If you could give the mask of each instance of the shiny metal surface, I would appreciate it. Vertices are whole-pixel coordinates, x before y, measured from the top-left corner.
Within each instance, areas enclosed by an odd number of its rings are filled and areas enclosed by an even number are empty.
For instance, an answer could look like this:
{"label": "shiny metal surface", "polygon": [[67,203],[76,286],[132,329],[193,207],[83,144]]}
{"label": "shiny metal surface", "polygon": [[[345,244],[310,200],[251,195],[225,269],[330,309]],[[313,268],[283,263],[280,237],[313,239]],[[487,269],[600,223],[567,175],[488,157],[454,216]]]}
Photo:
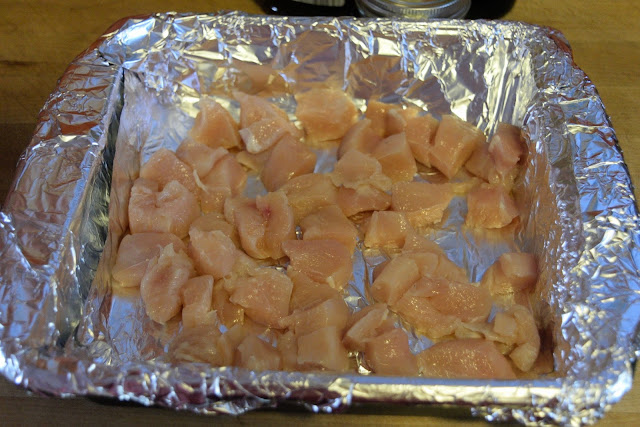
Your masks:
{"label": "shiny metal surface", "polygon": [[[593,423],[629,389],[637,350],[638,304],[638,221],[635,200],[615,136],[594,86],[571,60],[570,49],[561,34],[548,29],[516,23],[447,21],[433,23],[229,16],[160,15],[141,20],[131,20],[79,57],[70,67],[43,110],[41,121],[0,219],[0,370],[12,381],[53,395],[90,394],[201,412],[238,413],[288,400],[300,401],[312,411],[332,412],[358,401],[468,405],[489,420],[541,421],[576,424]],[[453,112],[491,135],[500,120],[524,127],[531,153],[517,195],[525,211],[514,244],[537,255],[543,270],[536,289],[538,321],[553,332],[556,375],[532,380],[486,382],[278,372],[254,373],[232,368],[166,364],[161,357],[172,330],[161,330],[147,319],[136,297],[115,293],[109,279],[115,244],[127,225],[117,214],[124,205],[117,186],[133,177],[142,160],[161,145],[175,148],[190,126],[201,94],[216,97],[232,110],[237,107],[227,94],[230,87],[253,89],[238,62],[270,65],[285,84],[266,94],[292,114],[292,94],[320,81],[343,88],[362,105],[370,97],[416,105],[437,115]],[[499,254],[510,248],[488,237],[463,230],[455,210],[435,237],[455,262],[467,268],[476,281]],[[352,306],[363,303],[367,253],[350,288]],[[414,350],[430,344],[414,336]],[[331,168],[328,154],[321,167]]]}

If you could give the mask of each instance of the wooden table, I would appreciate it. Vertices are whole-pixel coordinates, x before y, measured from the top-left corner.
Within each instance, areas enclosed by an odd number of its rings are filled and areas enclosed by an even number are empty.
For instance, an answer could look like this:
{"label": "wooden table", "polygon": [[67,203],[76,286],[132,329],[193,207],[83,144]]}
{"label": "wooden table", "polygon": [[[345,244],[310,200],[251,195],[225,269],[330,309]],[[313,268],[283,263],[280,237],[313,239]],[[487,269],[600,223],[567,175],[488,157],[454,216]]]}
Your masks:
{"label": "wooden table", "polygon": [[[14,175],[17,158],[29,142],[35,127],[38,112],[68,64],[109,26],[122,17],[170,10],[196,12],[206,12],[221,9],[236,9],[259,14],[260,8],[252,0],[192,0],[188,2],[161,0],[95,2],[76,0],[26,0],[20,1],[0,0],[0,104],[0,203],[4,200]],[[590,77],[597,87],[616,130],[633,182],[640,183],[640,77],[640,2],[633,0],[622,2],[605,2],[598,0],[519,0],[505,18],[554,27],[562,31],[573,47],[576,62]],[[81,398],[64,400],[33,396],[2,378],[0,382],[0,424],[109,424],[118,423],[181,424],[279,424],[303,422],[316,425],[340,424],[355,425],[440,425],[481,424],[483,420],[459,418],[460,412],[452,413],[422,408],[358,408],[341,415],[315,415],[298,411],[264,411],[239,417],[218,417],[214,420],[191,414]],[[640,418],[640,380],[636,379],[633,388],[607,415],[599,425],[615,426],[636,424]]]}

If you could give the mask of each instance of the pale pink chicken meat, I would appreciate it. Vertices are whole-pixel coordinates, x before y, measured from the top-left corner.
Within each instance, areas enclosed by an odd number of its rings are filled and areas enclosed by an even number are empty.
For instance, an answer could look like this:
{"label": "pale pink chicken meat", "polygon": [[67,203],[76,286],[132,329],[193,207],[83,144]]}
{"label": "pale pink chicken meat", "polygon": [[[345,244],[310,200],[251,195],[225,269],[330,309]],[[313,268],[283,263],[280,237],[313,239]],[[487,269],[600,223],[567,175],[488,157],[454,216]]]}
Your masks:
{"label": "pale pink chicken meat", "polygon": [[334,169],[330,176],[334,185],[352,189],[358,189],[364,186],[369,186],[384,191],[390,190],[393,181],[386,175],[383,172],[382,166],[378,160],[371,155],[355,150],[350,150],[342,156],[340,160],[335,164]]}
{"label": "pale pink chicken meat", "polygon": [[303,309],[296,310],[286,317],[280,323],[281,327],[287,328],[294,331],[295,335],[303,335],[328,326],[334,326],[341,332],[346,326],[349,315],[349,309],[342,298],[332,298],[316,304],[317,305]]}
{"label": "pale pink chicken meat", "polygon": [[422,276],[427,276],[440,277],[451,281],[464,282],[468,281],[467,273],[465,269],[457,265],[452,261],[441,251],[429,251],[405,253],[401,256],[414,260]]}
{"label": "pale pink chicken meat", "polygon": [[439,125],[439,121],[428,113],[427,115],[415,117],[408,119],[404,131],[414,159],[426,166],[430,166],[429,152],[436,132]]}
{"label": "pale pink chicken meat", "polygon": [[196,173],[198,177],[204,177],[212,170],[216,162],[229,153],[225,148],[219,147],[214,149],[206,145],[187,139],[180,144],[175,153],[178,158],[192,169]]}
{"label": "pale pink chicken meat", "polygon": [[300,221],[300,225],[303,235],[303,240],[317,240],[332,239],[342,243],[352,254],[357,243],[358,231],[352,222],[348,219],[337,205],[331,205],[319,209],[318,211],[307,216]]}
{"label": "pale pink chicken meat", "polygon": [[494,300],[499,306],[507,308],[515,304],[528,305],[528,295],[537,280],[538,275],[536,259],[534,255],[525,253],[506,253],[501,255],[495,263],[489,267],[483,276],[481,281],[481,285],[488,289]]}
{"label": "pale pink chicken meat", "polygon": [[227,331],[220,336],[215,343],[215,350],[220,361],[222,366],[233,366],[237,364],[239,357],[237,350],[238,346],[250,335],[256,335],[257,331],[253,331],[249,325],[243,324],[235,324],[232,326],[228,327]]}
{"label": "pale pink chicken meat", "polygon": [[194,193],[197,191],[197,185],[194,177],[192,168],[179,159],[175,153],[165,148],[162,148],[151,155],[147,162],[143,164],[140,170],[140,178],[157,182],[162,190],[170,181],[176,181],[183,185],[189,192]]}
{"label": "pale pink chicken meat", "polygon": [[330,299],[341,299],[342,296],[339,290],[333,288],[326,283],[317,282],[308,277],[304,274],[291,269],[287,273],[293,284],[293,288],[290,300],[290,311],[305,309]]}
{"label": "pale pink chicken meat", "polygon": [[417,172],[417,167],[410,147],[407,140],[404,132],[389,136],[383,140],[377,145],[372,154],[381,164],[383,174],[389,177],[393,182],[408,181],[412,181],[414,176]]}
{"label": "pale pink chicken meat", "polygon": [[206,175],[200,178],[199,187],[199,197],[201,204],[202,211],[206,213],[211,212],[222,212],[225,200],[229,197],[235,197],[243,192],[247,181],[247,174],[244,169],[231,154],[227,154],[217,160],[210,172]]}
{"label": "pale pink chicken meat", "polygon": [[212,304],[213,309],[215,310],[220,321],[223,325],[229,328],[236,324],[240,324],[244,323],[244,309],[240,306],[231,302],[229,293],[225,289],[223,283],[219,282],[215,284],[213,289]]}
{"label": "pale pink chicken meat", "polygon": [[337,204],[346,216],[350,217],[362,212],[373,211],[379,211],[386,210],[391,204],[391,196],[384,191],[369,185],[362,185],[356,189],[340,187],[337,192]]}
{"label": "pale pink chicken meat", "polygon": [[336,240],[290,240],[282,243],[282,249],[289,258],[290,262],[288,269],[304,274],[308,277],[315,281],[328,284],[335,289],[343,289],[351,278],[352,274],[352,263],[351,254],[345,246]]}
{"label": "pale pink chicken meat", "polygon": [[270,268],[263,268],[256,272],[252,277],[242,278],[237,280],[233,289],[230,293],[230,301],[235,304],[239,305],[243,308],[246,315],[257,323],[270,327],[279,328],[280,321],[289,314],[289,302],[293,286],[291,281],[285,274]]}
{"label": "pale pink chicken meat", "polygon": [[200,325],[195,327],[185,329],[178,335],[173,340],[170,344],[168,352],[171,361],[175,363],[185,362],[188,363],[206,363],[213,366],[221,366],[227,364],[225,359],[219,348],[219,342],[221,334],[218,328],[207,325]]}
{"label": "pale pink chicken meat", "polygon": [[148,264],[149,260],[160,255],[163,248],[172,243],[176,251],[186,251],[185,245],[176,235],[169,233],[138,233],[125,235],[118,248],[117,256],[115,264],[112,269],[113,278],[119,282],[123,287],[134,287],[139,286]]}
{"label": "pale pink chicken meat", "polygon": [[411,259],[401,256],[392,259],[375,279],[370,289],[371,294],[376,301],[385,303],[393,306],[420,277],[420,273],[417,264]]}
{"label": "pale pink chicken meat", "polygon": [[416,356],[410,350],[408,341],[408,337],[402,329],[397,328],[390,331],[370,339],[366,341],[364,353],[366,362],[374,373],[381,375],[406,376],[418,376],[418,365]]}
{"label": "pale pink chicken meat", "polygon": [[465,169],[477,177],[492,184],[498,184],[508,189],[512,188],[519,171],[519,166],[517,165],[501,173],[497,169],[493,156],[489,151],[489,144],[480,144],[475,150],[465,164]]}
{"label": "pale pink chicken meat", "polygon": [[385,132],[386,136],[390,136],[396,134],[404,132],[409,120],[415,118],[421,110],[413,106],[407,106],[406,108],[396,107],[389,109],[386,114],[385,121]]}
{"label": "pale pink chicken meat", "polygon": [[436,378],[471,379],[516,379],[516,376],[508,361],[491,341],[480,339],[456,339],[437,343],[417,355],[421,376]]}
{"label": "pale pink chicken meat", "polygon": [[365,113],[365,118],[371,120],[371,127],[372,131],[381,137],[384,137],[386,133],[386,116],[389,109],[393,107],[391,104],[389,104],[374,100],[369,100],[367,106]]}
{"label": "pale pink chicken meat", "polygon": [[304,174],[290,180],[280,188],[287,196],[289,203],[294,213],[294,219],[296,224],[305,217],[323,207],[337,204],[337,189],[327,174]]}
{"label": "pale pink chicken meat", "polygon": [[343,137],[355,122],[357,118],[358,111],[350,97],[341,90],[329,88],[315,88],[296,96],[297,105],[296,116],[301,122],[305,131],[307,141],[312,143],[339,140]]}
{"label": "pale pink chicken meat", "polygon": [[336,371],[340,372],[349,370],[349,360],[348,353],[341,341],[341,332],[334,326],[328,326],[298,337],[297,342],[297,365],[304,369]]}
{"label": "pale pink chicken meat", "polygon": [[247,254],[254,258],[261,259],[269,258],[269,254],[265,240],[265,236],[267,225],[267,219],[262,215],[261,211],[257,208],[255,199],[251,199],[244,197],[239,197],[235,198],[230,198],[225,202],[224,211],[225,217],[227,221],[235,226],[237,230],[242,248]]}
{"label": "pale pink chicken meat", "polygon": [[240,247],[239,239],[237,232],[234,226],[228,222],[226,220],[223,214],[216,212],[212,212],[199,217],[191,223],[189,231],[198,230],[204,232],[215,231],[219,231],[221,232],[232,240],[236,246]]}
{"label": "pale pink chicken meat", "polygon": [[356,150],[365,153],[372,153],[375,148],[382,139],[382,138],[373,128],[372,120],[365,118],[364,119],[357,121],[346,133],[342,139],[338,148],[337,157],[339,159],[346,153],[351,150]]}
{"label": "pale pink chicken meat", "polygon": [[316,154],[309,148],[289,135],[286,135],[279,140],[271,151],[260,174],[261,180],[265,187],[269,191],[275,191],[291,179],[297,176],[313,173],[316,162]]}
{"label": "pale pink chicken meat", "polygon": [[129,215],[129,226],[132,233],[150,232],[171,233],[180,238],[184,237],[188,234],[189,226],[194,220],[200,216],[200,210],[196,197],[177,181],[171,181],[160,191],[155,181],[140,178],[135,181],[131,191],[128,211]]}
{"label": "pale pink chicken meat", "polygon": [[281,356],[277,349],[270,344],[264,341],[255,335],[250,334],[238,345],[237,349],[236,366],[255,371],[277,370],[281,369],[282,363]]}
{"label": "pale pink chicken meat", "polygon": [[241,145],[241,140],[238,131],[238,125],[228,111],[216,102],[208,98],[201,98],[198,105],[200,110],[195,119],[194,124],[189,134],[192,139],[211,148],[221,147],[226,148],[237,147]]}
{"label": "pale pink chicken meat", "polygon": [[266,222],[264,237],[264,246],[269,257],[276,259],[280,258],[284,256],[282,245],[284,241],[296,239],[294,217],[294,213],[284,192],[282,191],[276,191],[265,195],[256,197],[256,207]]}
{"label": "pale pink chicken meat", "polygon": [[402,212],[388,211],[374,211],[369,221],[365,231],[364,245],[369,248],[376,247],[400,248],[405,245],[405,240],[408,234],[413,230],[405,216]]}
{"label": "pale pink chicken meat", "polygon": [[207,324],[213,327],[217,327],[218,318],[215,312],[211,311],[213,292],[213,276],[200,276],[189,279],[181,288],[181,298],[183,303],[182,314],[182,323],[185,328],[193,328],[198,326]]}
{"label": "pale pink chicken meat", "polygon": [[236,246],[232,240],[221,231],[217,230],[209,231],[202,231],[192,228],[190,232],[189,254],[194,261],[196,269],[199,274],[210,275],[217,280],[231,273],[233,267],[238,256],[238,251]]}
{"label": "pale pink chicken meat", "polygon": [[508,225],[519,215],[517,207],[514,200],[505,188],[499,185],[485,184],[481,184],[480,186],[470,191],[467,197],[468,212],[465,220],[465,224],[470,227],[485,228],[501,228]]}
{"label": "pale pink chicken meat", "polygon": [[496,132],[492,137],[489,143],[488,150],[494,160],[496,169],[499,175],[503,176],[515,167],[525,154],[527,148],[525,143],[521,136],[521,128],[502,122],[498,124]]}
{"label": "pale pink chicken meat", "polygon": [[297,338],[293,331],[287,331],[287,332],[279,336],[277,342],[277,348],[281,355],[282,367],[283,370],[293,371],[298,369],[297,356],[298,349],[297,346]]}
{"label": "pale pink chicken meat", "polygon": [[275,146],[270,149],[263,151],[259,153],[250,153],[245,150],[240,151],[235,154],[235,157],[238,163],[250,170],[260,174],[264,168],[265,165]]}
{"label": "pale pink chicken meat", "polygon": [[504,314],[513,318],[516,325],[516,330],[514,338],[514,342],[515,347],[508,355],[518,369],[524,372],[531,370],[539,354],[541,343],[540,337],[535,320],[528,309],[520,305],[514,305]]}
{"label": "pale pink chicken meat", "polygon": [[189,279],[195,276],[195,271],[192,260],[182,251],[175,251],[173,245],[169,244],[164,248],[159,256],[151,259],[148,264],[147,269],[141,281],[140,290],[146,313],[151,319],[159,323],[164,323],[179,313],[182,306],[181,289]]}
{"label": "pale pink chicken meat", "polygon": [[445,209],[447,208],[454,195],[451,184],[446,183],[442,184],[434,184],[422,182],[398,182],[392,187],[391,204],[392,210],[404,213],[412,226],[417,228],[427,226],[442,221]]}
{"label": "pale pink chicken meat", "polygon": [[388,307],[382,303],[376,303],[362,309],[353,316],[352,324],[347,326],[348,328],[343,337],[343,343],[348,350],[355,351],[364,351],[366,342],[370,339],[382,333],[379,329],[384,324],[388,317],[389,313]]}
{"label": "pale pink chicken meat", "polygon": [[477,128],[473,125],[453,115],[444,115],[439,125],[429,152],[429,156],[430,164],[435,167],[448,178],[451,179],[469,158],[473,152],[480,144],[484,144],[486,140],[485,135]]}

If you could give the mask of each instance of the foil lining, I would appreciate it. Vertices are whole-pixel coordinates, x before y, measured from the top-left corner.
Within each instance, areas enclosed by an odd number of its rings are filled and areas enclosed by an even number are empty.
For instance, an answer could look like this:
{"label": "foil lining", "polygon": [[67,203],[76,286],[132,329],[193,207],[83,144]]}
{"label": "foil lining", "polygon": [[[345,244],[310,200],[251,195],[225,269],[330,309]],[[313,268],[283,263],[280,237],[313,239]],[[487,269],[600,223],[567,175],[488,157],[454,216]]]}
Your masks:
{"label": "foil lining", "polygon": [[[594,85],[573,62],[567,40],[554,30],[514,22],[440,21],[425,23],[379,20],[256,17],[232,13],[219,15],[164,14],[122,21],[84,52],[69,67],[43,109],[32,142],[20,160],[17,176],[0,216],[0,370],[7,379],[38,392],[64,397],[76,395],[104,396],[202,413],[238,414],[292,400],[315,412],[336,412],[359,402],[410,403],[465,406],[490,421],[515,420],[525,424],[540,422],[577,425],[594,423],[630,389],[638,347],[640,304],[638,214],[630,179],[614,132]],[[137,297],[116,292],[109,280],[117,242],[127,226],[122,213],[128,186],[143,160],[160,147],[176,148],[193,122],[201,95],[212,96],[237,115],[237,105],[228,94],[230,87],[263,94],[292,114],[295,109],[291,94],[320,82],[342,88],[362,106],[369,97],[416,106],[438,115],[453,112],[491,135],[500,120],[523,126],[531,152],[516,194],[524,213],[513,245],[537,255],[541,266],[536,316],[553,338],[555,373],[535,379],[511,381],[472,381],[285,372],[252,372],[235,368],[214,368],[197,364],[171,365],[162,358],[170,329],[160,329],[147,319]],[[454,213],[434,236],[455,262],[469,269],[471,280],[478,280],[491,263],[510,246],[461,231]],[[358,256],[348,304],[362,305],[368,254]],[[273,70],[267,80],[256,79],[257,64]],[[323,154],[319,170],[331,169],[331,154]],[[411,344],[416,351],[430,344],[414,335]],[[482,249],[459,249],[461,241]],[[263,191],[255,181],[249,191]]]}

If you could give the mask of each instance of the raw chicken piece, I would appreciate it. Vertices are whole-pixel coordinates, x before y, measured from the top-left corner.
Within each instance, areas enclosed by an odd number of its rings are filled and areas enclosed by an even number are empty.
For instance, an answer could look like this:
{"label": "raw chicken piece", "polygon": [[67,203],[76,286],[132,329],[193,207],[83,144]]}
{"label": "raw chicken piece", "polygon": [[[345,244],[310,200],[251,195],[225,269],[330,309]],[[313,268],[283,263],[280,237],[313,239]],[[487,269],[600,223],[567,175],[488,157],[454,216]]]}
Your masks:
{"label": "raw chicken piece", "polygon": [[386,303],[393,306],[420,277],[420,273],[416,264],[413,260],[401,256],[391,260],[377,277],[373,283],[370,289],[371,294],[377,301]]}
{"label": "raw chicken piece", "polygon": [[406,236],[413,230],[403,213],[391,211],[374,211],[371,217],[365,232],[364,245],[369,248],[376,247],[383,247],[400,248],[404,246]]}
{"label": "raw chicken piece", "polygon": [[510,224],[518,215],[518,210],[513,199],[504,187],[497,185],[483,184],[468,193],[467,199],[468,211],[465,220],[465,224],[470,227],[483,228],[501,228]]}
{"label": "raw chicken piece", "polygon": [[430,166],[429,154],[435,134],[439,125],[439,121],[431,115],[428,114],[423,116],[415,117],[408,119],[406,125],[405,130],[406,139],[409,145],[415,159],[426,166]]}
{"label": "raw chicken piece", "polygon": [[488,144],[480,144],[473,152],[469,159],[468,159],[464,165],[469,172],[487,182],[491,181],[489,177],[496,173],[494,160],[489,152]]}
{"label": "raw chicken piece", "polygon": [[291,280],[284,274],[276,270],[268,268],[263,268],[254,273],[254,276],[242,279],[238,279],[231,293],[230,301],[243,307],[246,315],[256,322],[269,327],[279,328],[280,320],[289,314],[289,302],[293,286]]}
{"label": "raw chicken piece", "polygon": [[383,191],[388,191],[391,187],[392,183],[391,179],[382,172],[382,165],[371,155],[355,150],[351,150],[344,154],[340,160],[335,164],[334,169],[330,176],[334,185],[354,189],[358,189],[363,186],[370,186]]}
{"label": "raw chicken piece", "polygon": [[301,367],[308,369],[318,369],[334,371],[345,371],[349,369],[349,360],[348,353],[341,341],[341,332],[334,326],[329,326],[324,328],[316,330],[308,334],[298,337],[297,344],[297,364]]}
{"label": "raw chicken piece", "polygon": [[441,221],[445,210],[454,196],[451,184],[434,184],[422,182],[400,182],[395,184],[392,189],[391,204],[391,209],[395,211],[404,212],[411,225],[417,228],[427,226]]}
{"label": "raw chicken piece", "polygon": [[353,102],[342,90],[327,88],[316,88],[296,96],[297,105],[296,116],[301,121],[306,134],[307,141],[312,143],[337,140],[341,139],[355,122],[357,118],[358,111]]}
{"label": "raw chicken piece", "polygon": [[238,163],[252,171],[256,172],[258,174],[262,172],[267,161],[273,150],[275,146],[270,149],[263,151],[259,153],[250,153],[245,150],[236,153],[235,157]]}
{"label": "raw chicken piece", "polygon": [[267,219],[262,215],[261,211],[257,208],[255,200],[243,197],[229,198],[225,203],[224,210],[227,221],[235,225],[239,235],[242,248],[246,253],[252,257],[259,259],[264,259],[269,258],[269,252],[266,247],[265,239],[265,235],[267,227]]}
{"label": "raw chicken piece", "polygon": [[521,136],[521,128],[502,122],[498,124],[496,132],[491,139],[489,143],[488,150],[494,160],[496,169],[499,175],[503,176],[516,166],[523,157],[526,152],[527,147]]}
{"label": "raw chicken piece", "polygon": [[437,343],[417,355],[418,363],[421,375],[425,377],[438,378],[473,379],[516,379],[515,374],[509,363],[492,342],[481,339],[456,339]]}
{"label": "raw chicken piece", "polygon": [[221,212],[224,205],[224,201],[229,197],[234,197],[242,193],[246,184],[247,178],[247,173],[231,154],[227,154],[218,160],[214,165],[213,169],[205,176],[200,178],[199,187],[199,198],[201,203],[202,211],[206,213],[211,212]]}
{"label": "raw chicken piece", "polygon": [[491,311],[492,303],[490,295],[487,289],[481,286],[469,283],[451,281],[443,278],[430,276],[423,276],[406,292],[405,297],[420,298],[426,299],[436,310],[445,315],[453,315],[465,322],[474,322],[485,321],[488,317]]}
{"label": "raw chicken piece", "polygon": [[280,353],[271,345],[261,339],[257,335],[250,334],[238,345],[237,350],[236,365],[243,368],[254,371],[278,370],[281,369],[282,363]]}
{"label": "raw chicken piece", "polygon": [[337,192],[337,203],[340,208],[347,217],[355,215],[361,212],[374,211],[381,211],[387,209],[391,203],[391,196],[385,192],[372,186],[364,185],[355,190],[350,188],[340,187]]}
{"label": "raw chicken piece", "polygon": [[179,313],[182,305],[181,289],[189,279],[195,276],[195,272],[192,261],[183,251],[175,251],[173,245],[169,244],[162,251],[159,257],[155,257],[150,260],[146,271],[141,281],[140,290],[146,313],[151,319],[159,323],[164,323]]}
{"label": "raw chicken piece", "polygon": [[481,285],[488,289],[494,300],[499,306],[507,308],[515,304],[528,305],[528,295],[537,280],[537,263],[534,255],[525,253],[506,253],[501,255],[498,259],[485,273],[482,278]]}
{"label": "raw chicken piece", "polygon": [[405,239],[405,243],[402,249],[402,254],[409,253],[413,253],[430,252],[436,254],[440,256],[446,257],[445,253],[438,244],[431,240],[430,240],[414,231],[410,231],[407,235]]}
{"label": "raw chicken piece", "polygon": [[407,108],[395,107],[388,110],[385,119],[385,135],[389,136],[401,133],[405,131],[407,124],[409,120],[416,117],[421,110],[412,106],[408,106]]}
{"label": "raw chicken piece", "polygon": [[412,181],[414,176],[417,172],[417,167],[411,149],[408,144],[404,132],[387,137],[378,144],[373,152],[373,156],[381,163],[383,174],[389,177],[393,182],[406,181]]}
{"label": "raw chicken piece", "polygon": [[352,276],[352,265],[351,254],[345,246],[336,240],[290,240],[282,243],[282,248],[285,253],[290,259],[288,270],[294,270],[303,274],[315,281],[328,284],[332,287],[340,290],[344,288]]}
{"label": "raw chicken piece", "polygon": [[531,370],[539,354],[541,341],[535,320],[529,310],[525,307],[521,305],[514,305],[507,311],[494,319],[494,332],[505,335],[500,335],[499,341],[516,346],[508,354],[509,358],[513,361],[517,368],[524,372]]}
{"label": "raw chicken piece", "polygon": [[295,224],[299,223],[301,219],[323,207],[337,204],[337,190],[328,175],[324,174],[306,174],[293,178],[280,188],[286,195],[294,214]]}
{"label": "raw chicken piece", "polygon": [[342,332],[346,325],[349,315],[349,309],[342,298],[333,298],[324,301],[312,307],[295,311],[281,320],[281,327],[293,330],[296,335],[300,336],[325,327],[330,326],[336,327],[338,331]]}
{"label": "raw chicken piece", "polygon": [[358,235],[358,231],[352,222],[347,218],[339,207],[334,205],[321,208],[318,211],[307,216],[300,221],[300,225],[303,235],[303,240],[317,240],[330,239],[335,240],[341,243],[348,249],[351,254],[353,253],[356,245]]}
{"label": "raw chicken piece", "polygon": [[188,280],[181,289],[181,295],[183,303],[182,314],[182,321],[184,328],[193,328],[198,326],[207,324],[213,327],[217,327],[218,319],[216,313],[211,311],[214,278],[208,275],[195,277]]}
{"label": "raw chicken piece", "polygon": [[469,158],[477,146],[486,142],[486,137],[480,130],[471,124],[453,115],[444,115],[437,130],[432,147],[430,149],[429,156],[430,164],[442,172],[447,178],[451,179]]}
{"label": "raw chicken piece", "polygon": [[294,218],[294,214],[286,196],[283,191],[276,191],[265,195],[256,197],[256,207],[262,216],[266,221],[266,226],[264,236],[264,245],[268,256],[274,259],[282,258],[284,254],[281,246],[284,241],[296,239]]}
{"label": "raw chicken piece", "polygon": [[206,145],[197,142],[193,140],[187,139],[180,144],[176,151],[177,158],[183,162],[196,172],[198,177],[204,177],[212,170],[216,162],[229,152],[224,148],[220,147],[213,149]]}
{"label": "raw chicken piece", "polygon": [[371,130],[381,137],[384,137],[386,134],[386,119],[387,113],[389,109],[393,108],[393,105],[374,100],[370,100],[368,103],[366,112],[365,113],[365,117],[371,121]]}
{"label": "raw chicken piece", "polygon": [[351,324],[344,335],[343,339],[343,343],[348,350],[353,351],[364,351],[366,342],[380,333],[379,328],[387,319],[389,312],[386,304],[380,303],[375,304],[364,308],[352,316]]}
{"label": "raw chicken piece", "polygon": [[285,112],[281,110],[271,103],[261,97],[244,94],[243,92],[233,91],[234,97],[239,101],[241,110],[240,119],[240,134],[246,146],[246,150],[251,153],[260,153],[270,148],[281,138],[285,135],[289,134],[298,140],[301,136],[301,132],[289,121]]}
{"label": "raw chicken piece", "polygon": [[435,340],[454,333],[460,321],[456,316],[444,314],[439,311],[431,304],[427,298],[412,295],[407,293],[391,308],[415,329],[429,338]]}
{"label": "raw chicken piece", "polygon": [[115,264],[112,269],[113,278],[119,282],[123,287],[135,287],[139,286],[148,264],[149,260],[160,255],[164,247],[170,244],[178,251],[187,251],[184,244],[176,235],[169,233],[138,233],[125,236],[120,243]]}
{"label": "raw chicken piece", "polygon": [[222,147],[226,148],[239,147],[241,144],[240,136],[238,132],[238,125],[228,111],[216,102],[208,98],[201,98],[199,102],[200,111],[195,118],[194,124],[189,134],[192,139],[211,148]]}
{"label": "raw chicken piece", "polygon": [[337,152],[337,158],[339,159],[346,153],[351,150],[356,150],[365,153],[372,153],[374,149],[382,139],[373,129],[372,122],[370,119],[365,118],[355,123],[347,132],[342,139]]}
{"label": "raw chicken piece", "polygon": [[200,216],[200,210],[195,196],[177,181],[172,181],[167,184],[162,191],[158,192],[158,184],[154,181],[139,178],[134,182],[129,203],[129,226],[132,234],[144,232],[163,232],[172,233],[181,239],[188,234],[189,226],[194,220]]}
{"label": "raw chicken piece", "polygon": [[199,217],[191,223],[189,231],[197,230],[205,232],[214,231],[220,231],[232,240],[238,248],[240,245],[239,238],[234,226],[225,220],[224,215],[216,212],[212,212]]}
{"label": "raw chicken piece", "polygon": [[219,358],[222,362],[222,366],[231,366],[236,365],[237,353],[236,351],[238,347],[244,340],[247,336],[256,334],[256,331],[252,331],[248,325],[242,324],[236,324],[228,328],[226,332],[219,337],[216,343],[216,350]]}
{"label": "raw chicken piece", "polygon": [[464,283],[468,280],[466,272],[464,268],[460,267],[453,262],[440,250],[436,251],[431,251],[407,253],[403,254],[402,256],[413,260],[417,265],[421,275],[423,276],[427,275],[435,277],[440,277],[445,279]]}
{"label": "raw chicken piece", "polygon": [[212,299],[213,309],[215,310],[220,321],[225,327],[230,328],[234,325],[244,323],[244,308],[229,301],[230,294],[224,289],[224,284],[218,281],[213,288],[213,295]]}
{"label": "raw chicken piece", "polygon": [[265,187],[268,191],[275,191],[291,179],[298,176],[306,174],[313,173],[315,167],[316,159],[316,154],[306,146],[288,134],[280,139],[270,153],[261,172],[260,177]]}
{"label": "raw chicken piece", "polygon": [[165,148],[161,148],[152,155],[145,164],[143,164],[140,170],[140,178],[157,182],[162,190],[170,181],[176,181],[183,185],[188,191],[195,194],[197,187],[195,179],[193,175],[193,170],[186,164],[176,157],[175,153]]}
{"label": "raw chicken piece", "polygon": [[206,363],[215,366],[221,366],[226,364],[223,356],[219,349],[218,343],[221,337],[220,331],[216,328],[209,325],[202,325],[191,328],[184,329],[170,344],[168,352],[171,362],[178,363],[184,362],[189,363]]}
{"label": "raw chicken piece", "polygon": [[190,238],[189,250],[189,254],[195,263],[196,269],[199,273],[213,276],[216,280],[228,275],[231,271],[238,256],[238,251],[235,245],[231,239],[221,231],[217,230],[211,231],[202,231],[192,228],[189,234]]}
{"label": "raw chicken piece", "polygon": [[282,369],[290,371],[298,369],[297,360],[297,338],[293,332],[294,331],[287,331],[278,338],[277,343],[277,348],[280,353],[282,362]]}
{"label": "raw chicken piece", "polygon": [[416,356],[411,353],[408,342],[408,337],[402,329],[397,328],[371,339],[367,340],[364,352],[366,362],[374,373],[381,375],[406,376],[418,376],[418,366]]}
{"label": "raw chicken piece", "polygon": [[317,282],[311,279],[304,274],[291,269],[286,272],[293,284],[293,288],[290,300],[290,311],[305,309],[313,306],[330,299],[341,299],[342,297],[340,292],[330,286],[326,283]]}

